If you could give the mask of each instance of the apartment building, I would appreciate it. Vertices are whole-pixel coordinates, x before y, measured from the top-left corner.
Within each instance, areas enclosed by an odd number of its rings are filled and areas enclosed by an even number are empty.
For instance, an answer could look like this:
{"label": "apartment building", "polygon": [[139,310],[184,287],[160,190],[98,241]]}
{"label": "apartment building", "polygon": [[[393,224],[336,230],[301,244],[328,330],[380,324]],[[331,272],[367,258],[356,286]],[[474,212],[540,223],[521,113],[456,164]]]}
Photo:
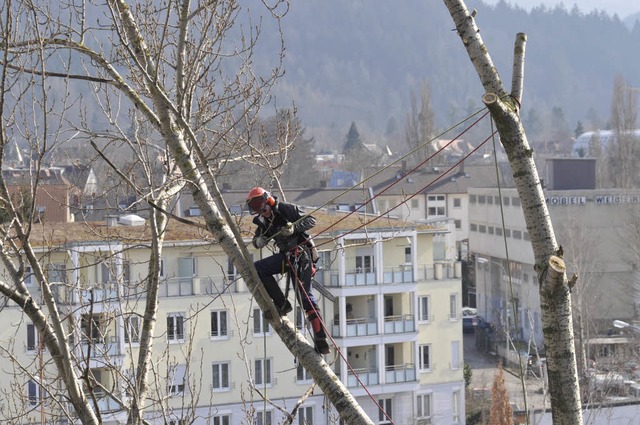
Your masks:
{"label": "apartment building", "polygon": [[[398,220],[380,220],[362,226],[361,217],[317,212],[316,243],[321,251],[320,270],[316,277],[336,297],[334,302],[317,294],[326,325],[337,345],[326,359],[375,424],[385,424],[391,421],[379,411],[381,405],[395,424],[464,424],[464,404],[460,266],[452,257],[434,261],[434,248],[450,230],[445,227],[409,224]],[[172,222],[167,230],[162,254],[158,312],[154,336],[147,418],[151,423],[224,425],[246,423],[259,424],[282,423],[283,413],[260,394],[289,411],[313,381],[272,331],[226,254],[201,229]],[[81,370],[86,372],[104,423],[119,424],[126,419],[119,403],[129,404],[131,379],[138,355],[144,306],[147,301],[148,229],[141,218],[127,215],[115,223],[52,223],[38,229],[34,237],[45,241],[39,253],[69,334],[69,342]],[[6,365],[0,373],[0,390],[7,396],[1,413],[20,415],[33,423],[73,423],[73,412],[67,404],[49,354],[44,350],[32,322],[10,302],[0,313],[7,326],[0,330]],[[301,405],[296,424],[326,424],[341,423],[318,389]],[[288,317],[310,338],[298,306]],[[43,297],[33,276],[29,276],[26,283],[36,301]],[[270,253],[265,249],[253,252],[254,258]],[[241,222],[249,241],[250,235],[247,221]]]}
{"label": "apartment building", "polygon": [[424,166],[414,170],[404,163],[398,166],[381,169],[367,169],[363,171],[363,180],[370,186],[375,197],[376,210],[379,214],[392,216],[415,222],[430,223],[446,220],[451,220],[453,224],[452,237],[455,242],[453,249],[459,258],[466,258],[468,251],[469,225],[469,187],[497,187],[497,176],[499,174],[501,187],[514,187],[508,164],[499,164],[498,168],[493,164],[469,164],[463,163],[450,169],[444,166],[432,167]]}

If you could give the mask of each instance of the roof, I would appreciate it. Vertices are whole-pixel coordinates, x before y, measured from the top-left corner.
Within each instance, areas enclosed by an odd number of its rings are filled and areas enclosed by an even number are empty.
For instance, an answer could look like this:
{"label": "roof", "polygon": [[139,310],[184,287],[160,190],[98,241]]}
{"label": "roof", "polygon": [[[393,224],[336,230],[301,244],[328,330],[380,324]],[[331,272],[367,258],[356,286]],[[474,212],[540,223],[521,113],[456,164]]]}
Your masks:
{"label": "roof", "polygon": [[[388,167],[383,169],[364,169],[365,176],[372,176],[363,183],[373,188],[374,194],[395,195],[405,195],[419,193],[434,193],[443,194],[466,193],[470,187],[496,187],[496,168],[494,164],[474,164],[468,165],[464,163],[450,170],[445,167],[422,167],[412,172],[412,168],[401,166]],[[501,185],[505,187],[514,187],[509,163],[500,163],[498,167],[499,174],[502,178]]]}
{"label": "roof", "polygon": [[[98,244],[110,241],[114,241],[129,244],[150,240],[151,234],[147,219],[143,225],[136,226],[126,225],[108,226],[107,221],[95,222],[49,223],[34,225],[30,240],[34,246],[59,246],[71,244]],[[317,219],[317,224],[310,233],[314,235],[320,234],[329,236],[352,231],[377,231],[426,230],[430,229],[439,230],[431,226],[421,225],[391,218],[375,216],[364,216],[360,214],[331,213],[323,210],[314,212],[313,216]],[[209,231],[205,229],[203,218],[198,217],[190,220],[192,224],[170,219],[166,230],[165,243],[198,241],[203,242],[213,242],[213,237]],[[243,237],[250,238],[254,233],[253,217],[245,214],[240,217],[240,226]]]}

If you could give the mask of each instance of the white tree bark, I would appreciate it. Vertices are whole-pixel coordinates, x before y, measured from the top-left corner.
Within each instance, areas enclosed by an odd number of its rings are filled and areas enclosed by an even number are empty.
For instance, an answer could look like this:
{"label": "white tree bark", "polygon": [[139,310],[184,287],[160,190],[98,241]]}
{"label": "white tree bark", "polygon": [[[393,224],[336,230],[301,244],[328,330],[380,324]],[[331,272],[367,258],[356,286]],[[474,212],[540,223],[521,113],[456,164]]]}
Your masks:
{"label": "white tree bark", "polygon": [[555,237],[541,185],[533,159],[533,152],[529,146],[519,115],[522,84],[524,52],[526,37],[519,33],[516,40],[513,85],[511,94],[506,91],[476,25],[463,0],[444,0],[464,45],[485,91],[483,99],[494,120],[512,169],[516,187],[520,198],[535,257],[535,268],[538,275],[543,327],[548,366],[549,384],[553,421],[556,425],[582,424],[581,404],[575,352],[571,308],[571,294],[565,268]]}

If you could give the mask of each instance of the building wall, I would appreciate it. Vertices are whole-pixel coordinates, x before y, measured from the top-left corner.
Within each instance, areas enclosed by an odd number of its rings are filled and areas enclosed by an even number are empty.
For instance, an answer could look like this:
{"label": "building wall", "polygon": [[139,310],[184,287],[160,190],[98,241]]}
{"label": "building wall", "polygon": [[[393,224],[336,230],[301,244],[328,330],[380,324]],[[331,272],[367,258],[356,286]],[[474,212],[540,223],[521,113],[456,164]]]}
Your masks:
{"label": "building wall", "polygon": [[[326,280],[327,287],[337,298],[335,303],[317,295],[328,328],[337,323],[338,333],[334,335],[342,355],[355,369],[366,369],[361,375],[375,401],[390,399],[394,423],[407,423],[415,417],[416,396],[422,392],[433,393],[433,417],[439,417],[437,424],[463,423],[463,419],[454,423],[453,392],[460,390],[458,413],[464,418],[460,276],[452,260],[436,269],[432,244],[437,231],[391,230],[350,235],[351,240],[343,240],[343,250],[333,250],[327,272],[338,280]],[[154,398],[167,396],[169,386],[183,383],[177,375],[185,371],[184,389],[167,398],[168,413],[177,421],[184,405],[197,396],[199,417],[193,423],[210,423],[204,418],[211,414],[230,415],[231,423],[239,423],[247,414],[246,405],[261,411],[263,403],[248,385],[257,361],[271,361],[272,383],[263,389],[271,399],[284,401],[289,408],[310,385],[310,380],[297,380],[297,362],[274,332],[254,333],[254,321],[262,319],[245,286],[233,281],[234,275],[229,276],[228,259],[218,245],[197,241],[166,242],[162,254],[163,272],[155,333],[151,390]],[[83,241],[50,255],[43,253],[42,263],[66,264],[66,272],[61,269],[55,278],[68,284],[59,286],[69,292],[61,301],[60,309],[69,313],[69,327],[93,315],[105,335],[92,341],[94,357],[89,365],[96,374],[101,371],[100,382],[118,388],[122,383],[122,376],[110,376],[104,365],[106,354],[120,365],[120,373],[130,374],[139,349],[133,333],[124,330],[133,312],[142,313],[146,300],[144,292],[148,265],[148,252],[144,245]],[[15,336],[18,357],[33,358],[34,352],[26,353],[28,323],[16,307],[3,310],[3,318],[16,326],[0,332],[1,341]],[[344,361],[339,358],[334,365],[340,377],[375,423],[378,418],[378,408],[353,378]],[[350,243],[369,238],[376,242],[364,248],[374,256],[375,281],[359,285],[353,261],[364,246]],[[335,410],[322,408],[324,400],[320,390],[303,405],[312,408],[313,423],[328,423]],[[419,343],[433,343],[434,370],[420,373],[416,367]],[[347,320],[347,303],[353,306],[351,315],[369,320],[375,330],[370,334],[347,335],[353,324]],[[432,297],[433,317],[424,324],[417,319],[419,293]],[[224,334],[212,335],[212,314],[227,312],[227,328]],[[214,369],[220,371],[223,364],[228,364],[229,386],[214,388]],[[168,322],[176,317],[182,315],[184,328],[180,337],[170,330]],[[453,342],[459,342],[459,367],[451,367]],[[105,423],[121,423],[122,417],[105,415]],[[147,416],[160,424],[159,416],[151,412]],[[279,413],[272,409],[275,424],[281,420]],[[85,340],[77,350],[84,351],[89,344]],[[10,378],[0,378],[0,385],[8,385]],[[405,249],[412,247],[408,265]],[[452,294],[455,298],[453,315],[450,309]],[[25,376],[18,387],[27,388]]]}
{"label": "building wall", "polygon": [[[574,298],[580,296],[583,304],[590,316],[588,320],[594,322],[598,331],[605,332],[614,319],[632,320],[634,313],[634,293],[632,289],[633,275],[632,258],[629,254],[632,248],[625,236],[626,228],[637,215],[637,207],[640,202],[640,192],[615,190],[597,190],[545,191],[546,200],[558,242],[563,248],[569,274],[578,273],[579,279]],[[503,189],[504,231],[502,224],[497,189],[471,189],[470,194],[470,205],[469,212],[471,249],[476,255],[504,265],[507,254],[502,233],[507,234],[508,255],[512,269],[517,271],[514,287],[522,309],[539,316],[539,302],[537,278],[533,268],[534,259],[530,239],[515,189]],[[508,282],[500,276],[500,268],[494,264],[490,272],[489,281],[500,288],[498,292],[504,297]],[[483,299],[481,282],[477,281],[479,302]],[[481,268],[477,277],[483,276]],[[495,289],[489,297],[496,295]]]}

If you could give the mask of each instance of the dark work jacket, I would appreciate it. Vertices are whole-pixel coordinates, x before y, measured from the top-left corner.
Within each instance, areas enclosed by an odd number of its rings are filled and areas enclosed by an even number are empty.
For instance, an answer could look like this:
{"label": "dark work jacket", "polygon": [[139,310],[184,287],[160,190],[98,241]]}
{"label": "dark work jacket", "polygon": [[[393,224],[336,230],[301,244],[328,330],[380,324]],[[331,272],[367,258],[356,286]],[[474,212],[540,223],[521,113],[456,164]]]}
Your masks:
{"label": "dark work jacket", "polygon": [[[281,252],[286,252],[299,245],[308,246],[310,237],[307,231],[315,226],[316,221],[314,217],[307,215],[303,216],[300,210],[296,205],[281,202],[277,202],[272,209],[272,215],[268,218],[258,215],[253,218],[253,222],[257,227],[253,241],[255,247],[255,239],[260,236],[273,239]],[[284,236],[278,233],[290,222],[294,224],[294,233],[289,236]]]}

